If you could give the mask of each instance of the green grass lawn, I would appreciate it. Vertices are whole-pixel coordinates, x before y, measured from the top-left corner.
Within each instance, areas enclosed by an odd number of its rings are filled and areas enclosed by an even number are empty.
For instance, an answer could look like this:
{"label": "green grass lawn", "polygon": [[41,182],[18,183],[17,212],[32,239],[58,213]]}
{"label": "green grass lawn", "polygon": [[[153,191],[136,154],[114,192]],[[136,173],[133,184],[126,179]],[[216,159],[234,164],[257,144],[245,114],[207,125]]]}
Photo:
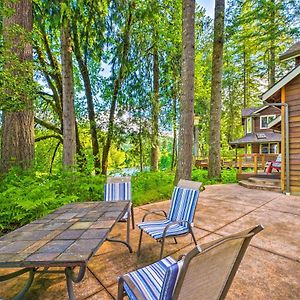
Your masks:
{"label": "green grass lawn", "polygon": [[[105,176],[94,176],[81,173],[60,173],[56,175],[50,175],[35,173],[20,174],[15,171],[11,171],[0,183],[0,235],[45,215],[67,203],[81,201],[96,201],[103,200]],[[173,188],[174,173],[169,171],[161,171],[157,172],[150,172],[138,173],[132,177],[132,194],[134,206],[170,199]],[[219,183],[218,181],[207,179],[207,170],[194,170],[192,174],[192,180],[196,181],[200,181],[205,185]],[[236,182],[236,170],[222,170],[222,183],[231,183]]]}

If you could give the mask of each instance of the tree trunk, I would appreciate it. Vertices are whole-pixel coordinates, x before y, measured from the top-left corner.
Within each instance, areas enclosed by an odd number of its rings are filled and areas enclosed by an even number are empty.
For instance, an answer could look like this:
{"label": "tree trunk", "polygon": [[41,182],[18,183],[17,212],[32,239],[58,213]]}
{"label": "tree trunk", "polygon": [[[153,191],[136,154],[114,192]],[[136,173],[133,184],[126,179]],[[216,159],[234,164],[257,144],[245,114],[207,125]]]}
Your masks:
{"label": "tree trunk", "polygon": [[129,12],[127,22],[124,33],[123,46],[122,52],[120,60],[121,60],[120,68],[116,79],[115,79],[113,92],[111,105],[110,112],[108,128],[107,136],[105,144],[103,148],[102,159],[102,167],[101,174],[106,175],[108,168],[108,158],[109,152],[113,137],[114,125],[115,117],[115,113],[117,102],[118,93],[122,83],[125,76],[127,62],[128,58],[128,54],[130,43],[130,31],[132,23],[132,5],[133,4],[129,3]]}
{"label": "tree trunk", "polygon": [[[18,166],[24,169],[31,167],[34,159],[34,118],[33,101],[26,99],[25,108],[21,111],[13,112],[3,111],[3,121],[1,149],[1,160],[0,171],[5,172],[12,166]],[[10,17],[4,19],[4,40],[13,44],[11,51],[16,54],[20,62],[21,63],[32,60],[32,45],[29,43],[22,44],[22,38],[18,37],[14,37],[10,40],[10,33],[12,26],[17,25],[21,26],[25,31],[32,32],[32,4],[31,0],[23,0],[19,1],[11,1],[6,5],[15,11]],[[21,75],[15,74],[16,77]]]}
{"label": "tree trunk", "polygon": [[245,47],[244,45],[243,58],[243,107],[246,108],[247,108],[248,104],[247,103],[247,92],[248,88],[247,83],[246,77],[247,79],[247,65],[246,56]]}
{"label": "tree trunk", "polygon": [[177,147],[177,94],[175,85],[174,84],[173,91],[173,119],[172,117],[173,125],[173,140],[172,151],[171,170],[173,170],[174,169],[176,165]]}
{"label": "tree trunk", "polygon": [[221,166],[220,147],[221,115],[222,93],[222,80],[223,58],[224,30],[224,20],[225,0],[216,0],[215,8],[214,31],[213,57],[212,72],[211,102],[210,109],[210,131],[209,154],[209,167],[208,174],[209,178],[221,178]]}
{"label": "tree trunk", "polygon": [[140,112],[139,129],[139,148],[140,168],[140,172],[143,172],[144,167],[143,158],[143,151],[142,134],[142,115],[141,110],[140,108]]}
{"label": "tree trunk", "polygon": [[75,121],[74,98],[73,76],[72,53],[72,46],[71,37],[70,22],[66,16],[63,19],[61,29],[61,49],[62,71],[62,81],[63,93],[62,97],[63,103],[63,163],[66,168],[70,168],[74,167],[75,163],[76,147],[76,134]]}
{"label": "tree trunk", "polygon": [[157,39],[158,39],[156,30],[154,30],[153,37],[154,44],[153,51],[153,84],[152,107],[152,117],[151,121],[152,125],[151,144],[151,171],[158,171],[159,141],[158,142],[159,120],[159,65],[159,60],[157,44]]}
{"label": "tree trunk", "polygon": [[269,88],[274,85],[276,80],[275,75],[275,67],[276,69],[275,60],[275,51],[276,49],[274,43],[275,45],[276,36],[274,36],[275,24],[275,9],[276,11],[275,4],[276,6],[275,0],[271,0],[271,14],[270,18],[271,26],[270,48],[269,63]]}
{"label": "tree trunk", "polygon": [[117,98],[120,84],[119,83],[119,78],[115,81],[114,88],[112,98],[112,100],[110,110],[109,121],[106,142],[103,148],[102,159],[102,168],[101,172],[104,176],[105,175],[107,174],[108,166],[108,157],[111,144],[113,136],[114,123],[115,117],[115,113],[117,101]]}
{"label": "tree trunk", "polygon": [[195,57],[195,0],[183,0],[182,3],[183,16],[182,29],[182,43],[183,47],[182,58],[182,88],[181,111],[179,138],[179,143],[178,160],[176,172],[175,183],[176,183],[181,179],[191,179],[192,163],[193,131],[194,107],[194,87]]}
{"label": "tree trunk", "polygon": [[97,134],[97,130],[95,116],[93,97],[90,79],[88,68],[84,61],[82,57],[79,40],[78,35],[76,20],[74,18],[73,22],[74,44],[74,50],[75,54],[83,80],[84,84],[87,103],[87,107],[90,126],[90,130],[92,145],[92,150],[94,159],[94,163],[95,173],[98,174],[100,173],[100,166],[99,147]]}

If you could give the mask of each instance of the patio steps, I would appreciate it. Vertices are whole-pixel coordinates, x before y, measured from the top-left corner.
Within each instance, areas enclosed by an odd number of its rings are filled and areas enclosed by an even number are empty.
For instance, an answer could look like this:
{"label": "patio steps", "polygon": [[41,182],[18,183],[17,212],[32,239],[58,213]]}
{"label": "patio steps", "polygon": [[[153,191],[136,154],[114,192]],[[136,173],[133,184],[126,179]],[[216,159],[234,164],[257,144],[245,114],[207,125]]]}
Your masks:
{"label": "patio steps", "polygon": [[255,177],[251,177],[247,179],[249,180],[243,180],[239,181],[239,184],[244,187],[251,189],[268,190],[268,191],[281,192],[280,183],[280,179],[268,178]]}

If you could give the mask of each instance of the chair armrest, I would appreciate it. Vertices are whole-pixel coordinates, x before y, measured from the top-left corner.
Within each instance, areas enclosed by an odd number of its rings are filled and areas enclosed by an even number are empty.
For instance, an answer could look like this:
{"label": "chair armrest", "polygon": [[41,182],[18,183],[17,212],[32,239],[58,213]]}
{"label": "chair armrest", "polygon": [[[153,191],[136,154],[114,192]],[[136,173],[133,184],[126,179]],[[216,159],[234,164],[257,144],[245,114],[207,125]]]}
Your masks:
{"label": "chair armrest", "polygon": [[162,212],[166,219],[167,217],[167,213],[163,210],[152,210],[152,211],[145,213],[145,214],[142,219],[142,222],[144,222],[147,216],[153,214],[157,214],[158,212]]}
{"label": "chair armrest", "polygon": [[126,283],[137,300],[144,300],[144,298],[140,293],[136,287],[134,283],[130,278],[129,276],[125,275],[124,275],[118,278],[118,300],[123,300],[124,294],[124,283]]}
{"label": "chair armrest", "polygon": [[192,227],[191,223],[190,223],[187,221],[181,220],[177,220],[179,221],[173,221],[166,226],[163,232],[163,239],[164,239],[168,229],[169,229],[170,226],[178,224],[184,223],[188,225],[189,230],[192,230]]}

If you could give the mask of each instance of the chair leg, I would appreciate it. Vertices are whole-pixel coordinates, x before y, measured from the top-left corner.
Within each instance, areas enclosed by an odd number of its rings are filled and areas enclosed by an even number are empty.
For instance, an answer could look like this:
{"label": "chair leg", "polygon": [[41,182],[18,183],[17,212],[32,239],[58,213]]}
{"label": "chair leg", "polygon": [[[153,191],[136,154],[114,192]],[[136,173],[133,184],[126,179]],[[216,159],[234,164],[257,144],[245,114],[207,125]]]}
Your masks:
{"label": "chair leg", "polygon": [[161,243],[162,243],[161,247],[160,256],[160,261],[162,259],[163,255],[165,240],[165,235],[162,239]]}
{"label": "chair leg", "polygon": [[132,229],[135,229],[134,212],[133,205],[131,205],[131,213],[132,225]]}
{"label": "chair leg", "polygon": [[131,217],[130,213],[128,213],[127,224],[127,231],[126,240],[129,245],[130,245],[130,217]]}
{"label": "chair leg", "polygon": [[141,228],[140,230],[140,234],[138,247],[137,254],[138,258],[140,255],[141,246],[142,240],[143,231]]}
{"label": "chair leg", "polygon": [[118,283],[118,295],[117,299],[119,300],[123,300],[124,296],[124,282],[123,278],[119,278]]}
{"label": "chair leg", "polygon": [[192,228],[190,228],[190,232],[192,236],[193,242],[194,240],[195,245],[197,245],[197,242],[194,234]]}

